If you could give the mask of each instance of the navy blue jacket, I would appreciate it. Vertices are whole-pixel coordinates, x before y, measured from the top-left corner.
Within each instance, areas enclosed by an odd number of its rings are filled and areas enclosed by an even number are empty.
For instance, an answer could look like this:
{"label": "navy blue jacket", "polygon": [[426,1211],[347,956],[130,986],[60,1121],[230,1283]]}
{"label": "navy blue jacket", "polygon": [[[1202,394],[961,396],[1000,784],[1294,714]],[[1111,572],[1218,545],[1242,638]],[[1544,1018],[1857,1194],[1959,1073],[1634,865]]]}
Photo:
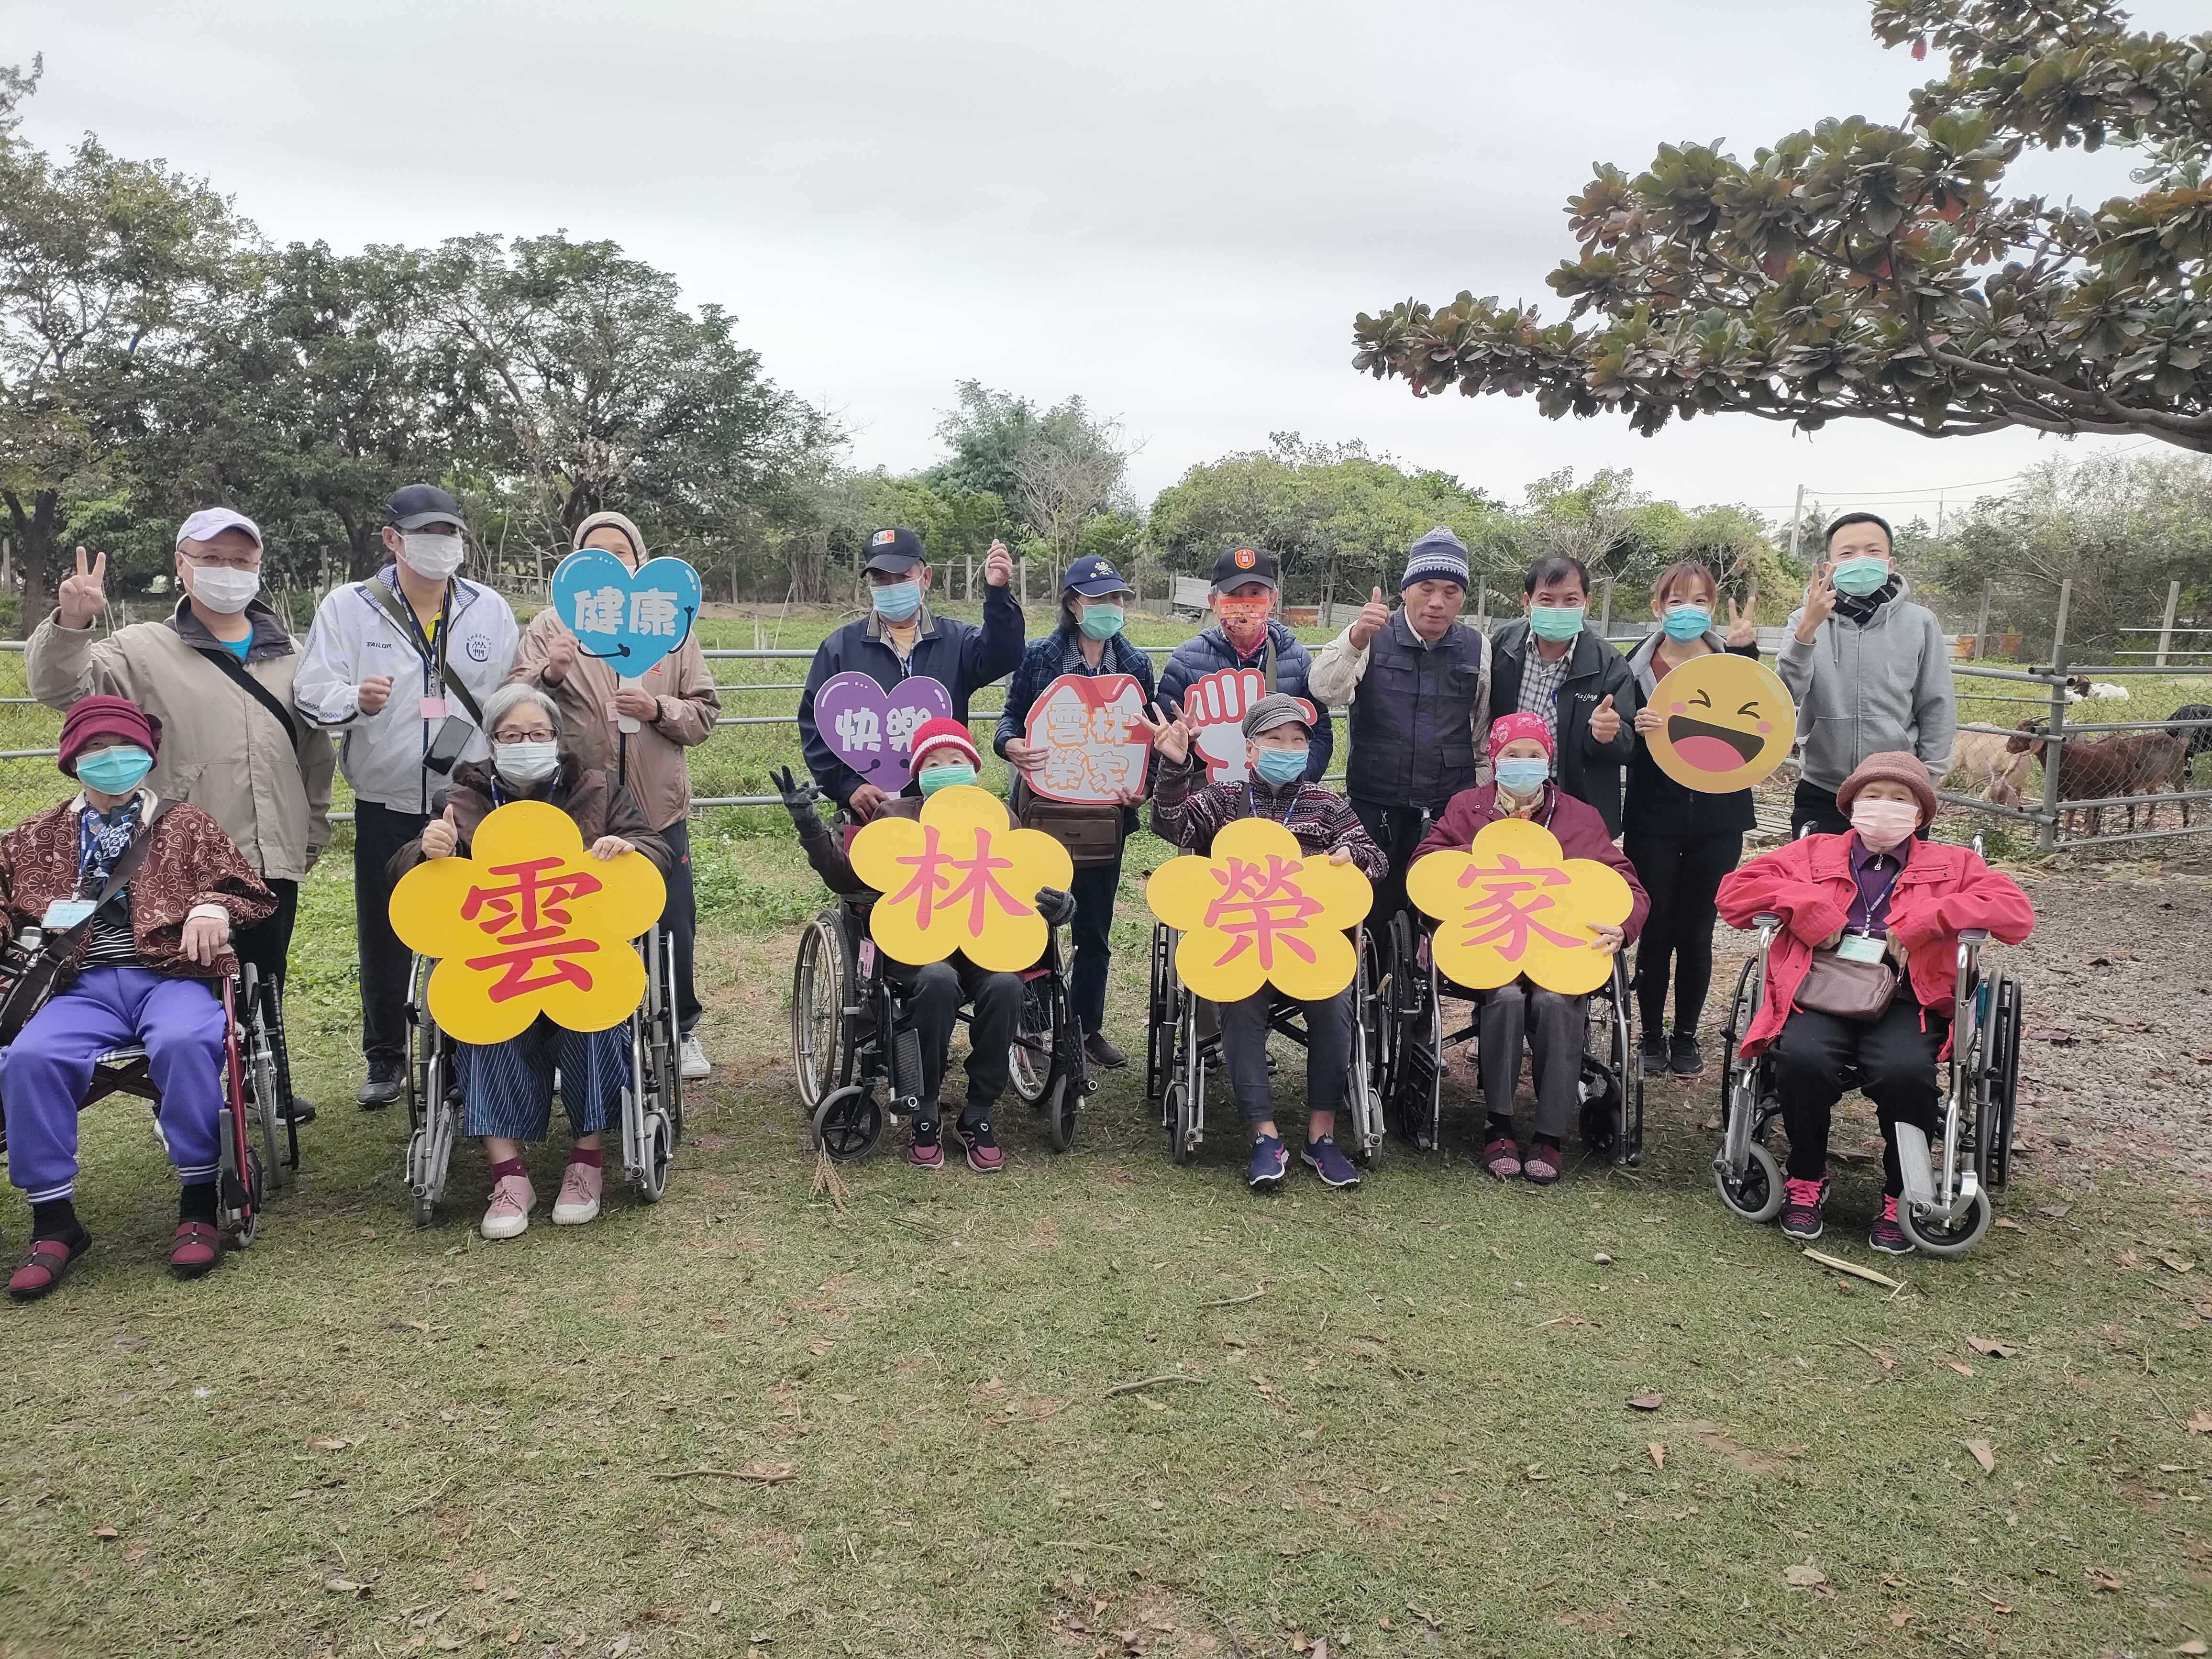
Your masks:
{"label": "navy blue jacket", "polygon": [[1218,627],[1208,629],[1176,648],[1159,678],[1159,699],[1164,709],[1181,710],[1183,696],[1193,682],[1222,668],[1264,668],[1267,641],[1273,641],[1276,653],[1276,690],[1306,700],[1316,708],[1316,718],[1310,744],[1306,781],[1319,782],[1328,771],[1334,747],[1334,724],[1328,710],[1307,688],[1312,658],[1307,647],[1280,622],[1269,620],[1267,638],[1249,658],[1242,658]]}
{"label": "navy blue jacket", "polygon": [[[1064,671],[1093,675],[1127,674],[1137,680],[1148,708],[1155,696],[1155,678],[1149,655],[1118,633],[1106,641],[1097,671],[1061,667],[1073,642],[1074,624],[1070,617],[1052,633],[1028,645],[1009,684],[1005,704],[993,741],[994,750],[1003,758],[1009,742],[1024,737],[1029,714],[1036,699]],[[1125,816],[1124,836],[1133,832],[1139,822],[1136,810],[1129,809]]]}
{"label": "navy blue jacket", "polygon": [[817,783],[842,807],[863,780],[837,758],[817,729],[814,702],[820,685],[841,672],[865,672],[888,692],[910,675],[935,678],[948,689],[954,718],[967,724],[971,693],[1012,672],[1023,655],[1024,613],[1009,585],[987,586],[981,627],[926,611],[910,659],[903,665],[882,634],[881,623],[872,614],[842,626],[820,645],[811,665],[797,714],[805,762]]}

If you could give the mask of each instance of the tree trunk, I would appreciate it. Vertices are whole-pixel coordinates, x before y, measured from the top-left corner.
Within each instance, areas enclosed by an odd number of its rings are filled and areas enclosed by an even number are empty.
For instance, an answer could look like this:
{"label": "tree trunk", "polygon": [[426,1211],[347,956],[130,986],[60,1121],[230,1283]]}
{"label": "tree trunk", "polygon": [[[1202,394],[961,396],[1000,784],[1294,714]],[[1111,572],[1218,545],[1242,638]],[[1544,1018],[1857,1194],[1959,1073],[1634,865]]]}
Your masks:
{"label": "tree trunk", "polygon": [[20,553],[20,568],[22,587],[20,636],[27,640],[53,603],[53,592],[58,578],[58,490],[42,489],[34,493],[31,510],[27,514],[15,491],[3,492]]}

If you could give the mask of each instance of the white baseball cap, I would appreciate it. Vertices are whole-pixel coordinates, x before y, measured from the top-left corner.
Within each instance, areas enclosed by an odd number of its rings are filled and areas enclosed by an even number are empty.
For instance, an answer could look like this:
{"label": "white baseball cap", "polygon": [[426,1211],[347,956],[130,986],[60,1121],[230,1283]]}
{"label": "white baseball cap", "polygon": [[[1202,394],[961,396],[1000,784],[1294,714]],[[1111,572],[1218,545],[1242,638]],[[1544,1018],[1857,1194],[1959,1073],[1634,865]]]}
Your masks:
{"label": "white baseball cap", "polygon": [[177,543],[209,541],[225,530],[238,529],[250,536],[258,548],[263,545],[263,536],[253,520],[233,509],[217,507],[199,510],[185,519],[178,533]]}

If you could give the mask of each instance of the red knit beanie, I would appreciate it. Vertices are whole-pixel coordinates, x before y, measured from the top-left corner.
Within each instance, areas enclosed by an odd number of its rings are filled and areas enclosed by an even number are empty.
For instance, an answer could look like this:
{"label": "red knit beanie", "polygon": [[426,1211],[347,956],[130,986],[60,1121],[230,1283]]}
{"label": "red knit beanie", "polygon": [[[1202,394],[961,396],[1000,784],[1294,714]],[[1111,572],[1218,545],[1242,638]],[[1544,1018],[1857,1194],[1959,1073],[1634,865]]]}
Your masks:
{"label": "red knit beanie", "polygon": [[93,738],[111,734],[143,748],[157,759],[162,727],[159,720],[128,699],[112,695],[88,696],[72,705],[65,717],[59,742],[58,765],[65,775],[75,779],[76,759]]}
{"label": "red knit beanie", "polygon": [[1509,743],[1523,738],[1533,738],[1541,744],[1547,757],[1554,757],[1555,746],[1550,731],[1541,716],[1532,713],[1517,712],[1497,717],[1491,722],[1486,750],[1491,760],[1496,760],[1501,750]]}
{"label": "red knit beanie", "polygon": [[980,752],[973,738],[964,723],[950,717],[935,717],[925,722],[914,732],[908,752],[917,770],[922,758],[930,750],[950,747],[957,749],[965,755],[970,763],[980,769]]}

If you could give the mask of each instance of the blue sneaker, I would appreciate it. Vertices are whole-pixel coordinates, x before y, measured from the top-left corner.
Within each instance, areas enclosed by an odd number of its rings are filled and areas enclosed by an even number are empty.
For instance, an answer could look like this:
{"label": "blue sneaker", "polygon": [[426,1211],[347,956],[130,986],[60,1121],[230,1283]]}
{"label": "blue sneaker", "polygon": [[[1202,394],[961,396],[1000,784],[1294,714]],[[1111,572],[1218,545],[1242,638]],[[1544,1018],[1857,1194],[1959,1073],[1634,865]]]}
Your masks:
{"label": "blue sneaker", "polygon": [[1335,1189],[1346,1189],[1358,1187],[1362,1179],[1357,1168],[1332,1137],[1322,1137],[1308,1140],[1302,1155],[1302,1161],[1314,1170],[1327,1187]]}
{"label": "blue sneaker", "polygon": [[1248,1185],[1254,1190],[1271,1190],[1280,1186],[1287,1175],[1288,1158],[1284,1141],[1278,1136],[1265,1136],[1255,1142],[1248,1166]]}

